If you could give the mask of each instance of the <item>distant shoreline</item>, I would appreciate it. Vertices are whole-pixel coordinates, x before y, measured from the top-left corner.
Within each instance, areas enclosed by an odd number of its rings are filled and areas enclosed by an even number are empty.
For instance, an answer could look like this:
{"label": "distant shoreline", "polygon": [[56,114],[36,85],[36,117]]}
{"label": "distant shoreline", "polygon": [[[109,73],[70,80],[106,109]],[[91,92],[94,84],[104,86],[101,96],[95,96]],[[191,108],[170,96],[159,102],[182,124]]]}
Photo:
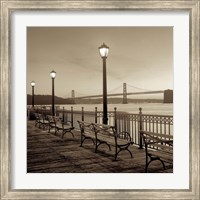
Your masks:
{"label": "distant shoreline", "polygon": [[[76,99],[75,102],[71,99],[67,98],[68,99],[55,96],[55,104],[59,105],[66,104],[71,104],[69,105],[78,104],[102,104],[103,102],[102,98],[92,99]],[[52,100],[52,96],[50,95],[35,95],[35,105],[51,105]],[[128,103],[163,103],[163,99],[131,99],[129,98],[127,99]],[[108,104],[122,104],[123,100],[123,98],[108,98]],[[27,95],[27,105],[32,105],[32,95]]]}

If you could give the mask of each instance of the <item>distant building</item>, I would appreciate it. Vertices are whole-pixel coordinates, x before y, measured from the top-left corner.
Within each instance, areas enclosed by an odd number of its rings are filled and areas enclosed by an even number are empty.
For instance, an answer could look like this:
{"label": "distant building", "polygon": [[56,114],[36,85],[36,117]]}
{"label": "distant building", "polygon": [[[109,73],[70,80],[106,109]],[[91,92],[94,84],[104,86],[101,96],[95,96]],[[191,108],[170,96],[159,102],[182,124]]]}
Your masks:
{"label": "distant building", "polygon": [[163,103],[173,103],[173,90],[168,90],[170,89],[164,91],[164,99]]}

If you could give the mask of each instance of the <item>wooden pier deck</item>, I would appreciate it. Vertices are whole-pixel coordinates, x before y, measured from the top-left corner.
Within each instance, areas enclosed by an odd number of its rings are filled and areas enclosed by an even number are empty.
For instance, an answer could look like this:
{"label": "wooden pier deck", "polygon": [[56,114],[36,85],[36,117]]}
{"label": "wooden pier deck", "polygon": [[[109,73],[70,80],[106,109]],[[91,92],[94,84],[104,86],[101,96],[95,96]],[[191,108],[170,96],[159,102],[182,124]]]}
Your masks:
{"label": "wooden pier deck", "polygon": [[[61,137],[61,133],[56,135],[52,132],[48,134],[48,130],[44,130],[40,129],[34,125],[34,121],[27,121],[27,173],[144,173],[145,163],[145,153],[144,149],[138,149],[138,146],[131,146],[131,151],[133,155],[133,158],[131,158],[129,153],[124,151],[120,152],[117,161],[114,161],[114,153],[112,148],[111,152],[105,144],[99,147],[98,153],[94,153],[94,144],[89,140],[84,142],[83,147],[80,147],[80,133],[77,129],[73,131],[75,137],[73,138],[71,134],[66,133],[63,139]],[[155,161],[150,164],[148,171],[151,173],[173,173],[173,167],[170,165],[166,165],[166,169],[165,171],[159,161]]]}

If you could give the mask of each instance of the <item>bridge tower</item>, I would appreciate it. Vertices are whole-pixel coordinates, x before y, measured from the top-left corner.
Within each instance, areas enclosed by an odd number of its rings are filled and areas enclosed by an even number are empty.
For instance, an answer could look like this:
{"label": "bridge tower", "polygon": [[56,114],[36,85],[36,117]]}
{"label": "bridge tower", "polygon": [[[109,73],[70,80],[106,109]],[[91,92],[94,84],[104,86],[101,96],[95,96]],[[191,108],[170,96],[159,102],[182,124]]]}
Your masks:
{"label": "bridge tower", "polygon": [[127,100],[127,87],[126,83],[123,83],[123,104],[127,104],[128,103]]}
{"label": "bridge tower", "polygon": [[71,95],[72,104],[75,104],[75,90],[72,90]]}
{"label": "bridge tower", "polygon": [[168,88],[168,90],[164,90],[164,99],[163,103],[173,103],[173,90],[169,90]]}

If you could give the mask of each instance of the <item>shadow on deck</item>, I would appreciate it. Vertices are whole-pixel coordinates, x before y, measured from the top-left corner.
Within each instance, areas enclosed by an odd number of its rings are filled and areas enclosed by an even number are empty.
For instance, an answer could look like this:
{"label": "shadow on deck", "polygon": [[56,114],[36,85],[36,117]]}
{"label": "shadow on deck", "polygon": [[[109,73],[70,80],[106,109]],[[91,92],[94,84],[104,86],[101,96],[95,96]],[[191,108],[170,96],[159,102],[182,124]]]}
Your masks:
{"label": "shadow on deck", "polygon": [[[94,152],[95,147],[91,140],[87,140],[83,143],[83,147],[80,147],[80,131],[73,131],[75,137],[73,138],[71,134],[66,133],[64,138],[61,140],[61,134],[57,133],[57,136],[52,132],[48,134],[48,130],[44,130],[40,129],[34,125],[34,121],[27,121],[27,172],[30,173],[144,173],[145,163],[145,153],[144,149],[138,149],[138,146],[132,146],[131,151],[133,155],[133,158],[131,158],[129,153],[125,151],[120,152],[118,156],[117,161],[114,161],[114,152],[112,147],[112,151],[109,151],[108,147],[105,145],[100,146],[97,153]],[[149,166],[148,171],[152,173],[173,173],[173,166],[165,164],[167,169],[165,171],[159,161],[153,161]]]}

